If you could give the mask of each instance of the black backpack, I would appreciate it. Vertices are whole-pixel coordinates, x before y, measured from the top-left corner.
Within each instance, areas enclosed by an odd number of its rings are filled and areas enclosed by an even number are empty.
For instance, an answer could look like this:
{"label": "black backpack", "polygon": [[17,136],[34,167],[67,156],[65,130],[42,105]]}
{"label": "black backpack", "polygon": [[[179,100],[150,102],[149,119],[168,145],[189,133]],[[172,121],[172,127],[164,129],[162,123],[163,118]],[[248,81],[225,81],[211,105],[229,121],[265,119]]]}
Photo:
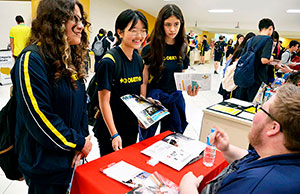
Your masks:
{"label": "black backpack", "polygon": [[245,52],[238,61],[234,74],[234,83],[238,86],[243,88],[247,88],[253,86],[255,83],[255,56],[258,51],[270,38],[271,37],[266,37],[261,40],[260,41],[255,47],[252,43],[255,37],[254,37],[249,40],[249,41]]}
{"label": "black backpack", "polygon": [[215,44],[215,48],[214,49],[216,54],[220,54],[223,53],[223,49],[221,43],[221,41],[217,41]]}
{"label": "black backpack", "polygon": [[[2,109],[0,112],[0,165],[5,174],[8,179],[13,180],[23,180],[23,175],[18,169],[18,157],[15,152],[15,138],[16,116],[16,110],[17,104],[15,96],[12,90],[12,95],[8,102]],[[23,50],[19,56],[20,57],[24,52],[31,51],[35,52],[41,56],[39,49],[36,45],[30,45]],[[25,135],[21,135],[21,137],[23,136]],[[19,141],[22,142],[22,140]]]}
{"label": "black backpack", "polygon": [[[96,81],[96,74],[95,74],[90,81],[87,89],[88,99],[87,109],[88,119],[88,124],[92,126],[95,126],[97,118],[98,118],[101,113],[100,112],[99,104],[98,99],[98,84]],[[116,81],[118,81],[119,80],[122,68],[121,63],[121,57],[117,49],[115,48],[110,49],[112,50],[107,51],[103,58],[110,58],[114,61],[115,65],[114,71],[113,74],[113,80],[112,85],[115,85]],[[139,62],[141,73],[143,70],[143,61],[141,57],[139,55]]]}

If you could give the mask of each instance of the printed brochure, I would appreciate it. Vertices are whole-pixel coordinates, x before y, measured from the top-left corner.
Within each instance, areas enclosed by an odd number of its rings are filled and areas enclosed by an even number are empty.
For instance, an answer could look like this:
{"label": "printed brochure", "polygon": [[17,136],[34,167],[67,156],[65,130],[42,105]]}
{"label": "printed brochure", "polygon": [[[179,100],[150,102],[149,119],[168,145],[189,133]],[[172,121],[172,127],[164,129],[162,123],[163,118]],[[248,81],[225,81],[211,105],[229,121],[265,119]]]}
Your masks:
{"label": "printed brochure", "polygon": [[166,108],[162,105],[160,104],[156,104],[143,97],[136,95],[132,95],[128,94],[121,97],[121,98],[124,102],[135,115],[142,124],[147,128],[149,127],[167,115],[170,114]]}
{"label": "printed brochure", "polygon": [[190,138],[178,133],[174,133],[169,135],[162,140],[155,143],[140,152],[155,159],[179,171],[185,166],[201,158],[202,157],[201,153],[205,150],[206,144],[196,140]]}
{"label": "printed brochure", "polygon": [[174,76],[177,90],[187,91],[188,90],[188,86],[191,85],[193,89],[194,85],[197,88],[199,85],[199,91],[207,91],[211,89],[211,74],[197,73],[189,73],[185,72],[183,73],[174,73]]}
{"label": "printed brochure", "polygon": [[179,189],[177,185],[157,172],[151,174],[140,169],[124,161],[118,161],[120,162],[110,164],[107,168],[101,169],[99,170],[107,176],[120,182],[134,189],[127,194],[141,193],[145,194],[161,193],[178,194],[179,193]]}

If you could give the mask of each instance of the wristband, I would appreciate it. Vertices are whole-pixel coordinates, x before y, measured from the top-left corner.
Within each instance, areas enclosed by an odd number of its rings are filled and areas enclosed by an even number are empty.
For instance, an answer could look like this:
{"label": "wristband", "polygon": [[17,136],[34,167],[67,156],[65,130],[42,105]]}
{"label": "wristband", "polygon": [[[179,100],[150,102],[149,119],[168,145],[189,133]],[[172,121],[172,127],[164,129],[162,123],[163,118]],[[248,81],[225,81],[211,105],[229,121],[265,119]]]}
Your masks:
{"label": "wristband", "polygon": [[111,141],[118,136],[120,135],[117,133],[110,138]]}

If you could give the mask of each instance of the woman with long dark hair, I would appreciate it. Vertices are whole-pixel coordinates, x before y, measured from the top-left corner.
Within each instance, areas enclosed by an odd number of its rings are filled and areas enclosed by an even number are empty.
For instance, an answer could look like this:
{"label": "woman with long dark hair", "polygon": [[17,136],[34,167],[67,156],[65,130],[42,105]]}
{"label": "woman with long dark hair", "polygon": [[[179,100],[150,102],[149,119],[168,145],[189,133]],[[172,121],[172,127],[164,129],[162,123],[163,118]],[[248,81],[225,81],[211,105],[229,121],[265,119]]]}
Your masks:
{"label": "woman with long dark hair", "polygon": [[[238,60],[241,56],[242,51],[246,44],[248,40],[254,36],[256,35],[250,31],[243,39],[243,40],[235,50],[232,56],[228,61],[223,71],[223,77],[225,74],[225,70],[226,72],[227,67],[231,65]],[[222,84],[221,82],[218,93],[223,96],[223,100],[226,100],[235,96],[235,90],[229,92],[224,89],[223,88]]]}
{"label": "woman with long dark hair", "polygon": [[[140,11],[128,9],[122,12],[117,18],[115,24],[115,34],[117,38],[117,46],[108,51],[115,54],[115,56],[106,54],[101,61],[99,65],[100,65],[96,73],[96,77],[98,85],[99,106],[102,113],[98,119],[94,128],[95,136],[98,139],[100,150],[101,157],[102,156],[130,145],[136,143],[138,132],[138,121],[134,114],[130,110],[120,98],[122,96],[128,94],[134,94],[139,95],[142,82],[142,75],[143,67],[142,60],[137,51],[144,41],[147,34],[148,24],[144,15]],[[115,78],[116,64],[120,64],[120,75]]]}
{"label": "woman with long dark hair", "polygon": [[88,42],[86,30],[89,28],[89,24],[86,20],[87,17],[80,2],[76,0],[41,0],[37,9],[37,16],[32,22],[31,36],[29,42],[30,46],[26,48],[38,48],[23,52],[17,60],[12,73],[12,78],[14,86],[14,93],[17,103],[17,113],[18,117],[16,125],[16,148],[19,158],[19,168],[24,177],[29,188],[28,193],[51,193],[61,194],[66,193],[72,174],[75,161],[85,156],[90,152],[92,144],[91,145],[88,129],[86,109],[86,97],[84,80],[86,76],[84,65],[84,60],[88,50]]}
{"label": "woman with long dark hair", "polygon": [[[142,54],[145,64],[143,75],[143,83],[141,87],[141,95],[151,97],[155,99],[160,100],[165,107],[168,108],[171,114],[161,120],[161,132],[168,130],[183,133],[187,125],[185,110],[185,102],[181,91],[177,91],[174,78],[174,72],[181,72],[188,67],[189,63],[188,52],[188,47],[185,38],[185,31],[184,26],[185,24],[183,15],[179,7],[173,4],[168,4],[161,9],[159,13],[151,36],[150,43],[143,49]],[[140,129],[140,140],[150,137],[154,135],[158,124],[156,124],[147,129]],[[189,86],[188,94],[192,96],[196,95],[198,91],[198,87],[193,89]]]}

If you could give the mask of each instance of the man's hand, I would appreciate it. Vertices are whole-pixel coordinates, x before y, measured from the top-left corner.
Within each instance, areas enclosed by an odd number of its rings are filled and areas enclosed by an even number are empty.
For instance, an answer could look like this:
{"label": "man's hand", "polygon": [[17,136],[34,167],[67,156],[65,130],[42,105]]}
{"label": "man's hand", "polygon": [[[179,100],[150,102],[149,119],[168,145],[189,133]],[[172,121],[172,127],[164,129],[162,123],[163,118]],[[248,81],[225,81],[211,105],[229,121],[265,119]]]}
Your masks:
{"label": "man's hand", "polygon": [[116,151],[122,149],[122,140],[120,135],[119,135],[112,140],[112,147],[114,151]]}
{"label": "man's hand", "polygon": [[288,73],[292,72],[292,68],[291,70],[287,65],[284,65],[280,68],[283,73]]}
{"label": "man's hand", "polygon": [[223,152],[227,151],[229,147],[229,138],[227,134],[222,130],[215,127],[213,128],[216,128],[216,131],[210,135],[210,140],[209,138],[210,143],[216,146],[216,148]]}
{"label": "man's hand", "polygon": [[191,172],[187,172],[189,173],[185,174],[181,180],[179,188],[181,194],[198,194],[198,188],[200,184],[203,179],[203,175],[197,177]]}
{"label": "man's hand", "polygon": [[91,140],[90,142],[92,136],[90,135],[84,138],[86,139],[85,144],[81,151],[84,155],[86,157],[88,155],[92,148],[92,145]]}
{"label": "man's hand", "polygon": [[194,85],[193,87],[193,89],[191,85],[189,85],[188,88],[187,92],[189,96],[196,96],[199,90],[199,86],[197,86],[197,89]]}

